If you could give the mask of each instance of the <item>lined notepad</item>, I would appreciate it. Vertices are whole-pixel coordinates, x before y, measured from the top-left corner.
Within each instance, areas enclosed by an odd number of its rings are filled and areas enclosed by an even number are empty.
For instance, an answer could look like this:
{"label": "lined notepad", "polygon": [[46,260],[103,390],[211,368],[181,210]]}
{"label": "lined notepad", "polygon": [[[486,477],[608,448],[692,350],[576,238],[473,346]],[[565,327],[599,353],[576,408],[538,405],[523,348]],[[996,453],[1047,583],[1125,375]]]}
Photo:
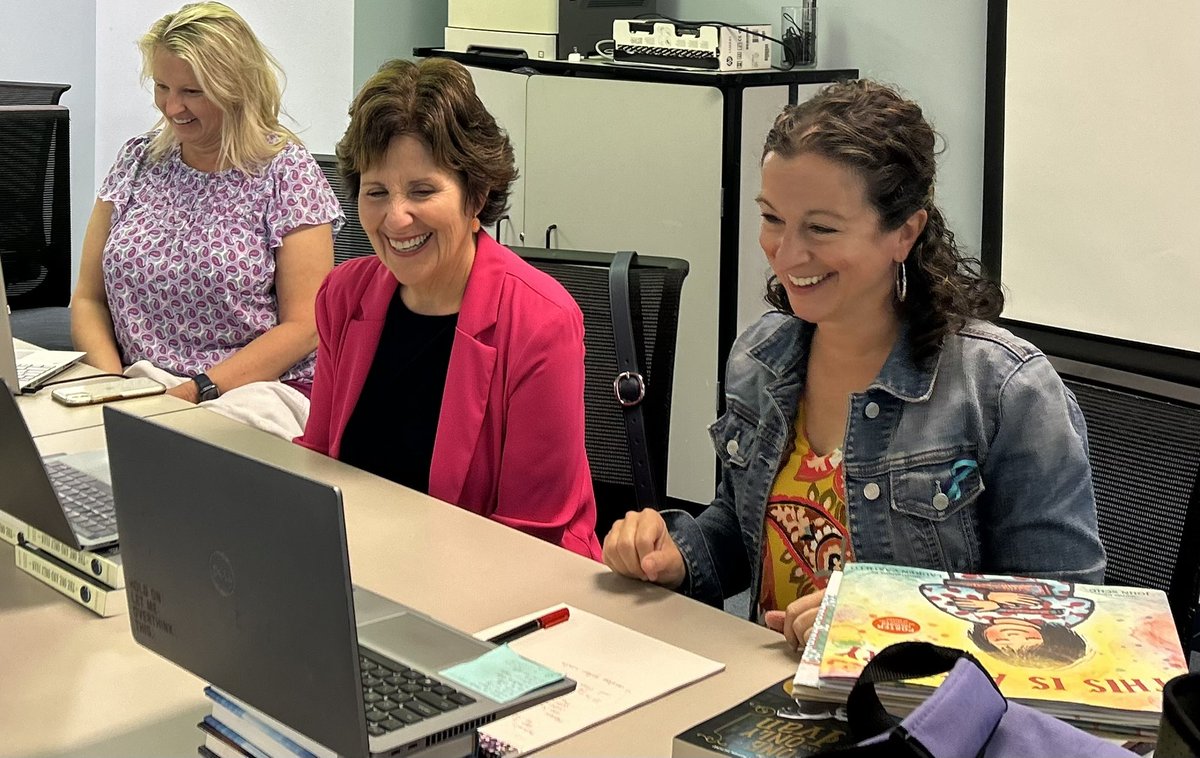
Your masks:
{"label": "lined notepad", "polygon": [[[570,620],[551,628],[536,631],[509,644],[514,652],[574,679],[578,685],[573,692],[529,708],[480,728],[480,755],[512,758],[544,747],[724,669],[725,665],[640,633],[583,610],[570,606]],[[562,606],[556,605],[478,632],[475,637],[485,639]]]}

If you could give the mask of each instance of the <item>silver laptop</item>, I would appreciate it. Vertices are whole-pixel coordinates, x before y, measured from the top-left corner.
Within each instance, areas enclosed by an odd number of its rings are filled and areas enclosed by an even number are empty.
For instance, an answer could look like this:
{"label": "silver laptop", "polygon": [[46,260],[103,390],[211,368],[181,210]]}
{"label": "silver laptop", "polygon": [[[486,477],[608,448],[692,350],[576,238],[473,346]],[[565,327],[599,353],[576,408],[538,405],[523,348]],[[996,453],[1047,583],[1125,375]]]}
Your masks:
{"label": "silver laptop", "polygon": [[310,470],[316,453],[236,422],[217,445],[109,406],[103,411],[133,636],[144,646],[341,755],[401,756],[445,743],[499,717],[573,690],[576,683],[566,678],[505,703],[438,676],[441,669],[476,658],[494,647],[397,603],[361,589],[352,589],[340,489],[293,472]]}
{"label": "silver laptop", "polygon": [[52,377],[69,367],[85,356],[84,352],[18,349],[13,341],[2,269],[0,269],[0,379],[13,394],[25,391],[34,391]]}
{"label": "silver laptop", "polygon": [[76,549],[96,550],[116,545],[118,537],[111,490],[108,483],[106,456],[103,451],[41,457],[13,396],[0,390],[0,510]]}

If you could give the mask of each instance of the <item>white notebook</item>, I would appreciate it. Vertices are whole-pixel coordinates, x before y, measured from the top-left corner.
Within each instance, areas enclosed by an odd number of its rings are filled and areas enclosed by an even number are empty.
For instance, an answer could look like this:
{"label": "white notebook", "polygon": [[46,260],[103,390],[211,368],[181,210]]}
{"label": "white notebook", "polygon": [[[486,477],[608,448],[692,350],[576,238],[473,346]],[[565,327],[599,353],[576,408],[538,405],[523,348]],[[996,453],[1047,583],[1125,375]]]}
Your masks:
{"label": "white notebook", "polygon": [[[558,625],[536,631],[509,643],[512,651],[576,680],[578,687],[572,692],[480,727],[479,755],[500,758],[519,756],[544,747],[629,710],[723,670],[724,664],[695,654],[569,605],[570,619]],[[474,636],[483,640],[564,605],[559,604],[481,631]]]}

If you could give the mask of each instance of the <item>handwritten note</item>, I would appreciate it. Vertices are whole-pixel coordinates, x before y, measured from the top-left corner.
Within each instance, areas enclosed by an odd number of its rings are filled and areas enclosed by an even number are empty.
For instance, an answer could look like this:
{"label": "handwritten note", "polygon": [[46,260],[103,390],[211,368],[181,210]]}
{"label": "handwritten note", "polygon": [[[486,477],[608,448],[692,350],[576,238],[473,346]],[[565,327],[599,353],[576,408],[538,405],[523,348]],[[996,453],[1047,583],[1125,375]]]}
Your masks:
{"label": "handwritten note", "polygon": [[[723,665],[569,605],[571,618],[565,623],[523,637],[510,643],[519,654],[560,671],[578,683],[575,691],[505,717],[479,729],[482,755],[515,756],[534,751],[723,669]],[[484,639],[525,620],[543,615],[547,609],[476,633],[476,637]]]}
{"label": "handwritten note", "polygon": [[459,684],[479,692],[500,703],[508,702],[526,693],[562,679],[563,675],[525,658],[512,651],[507,644],[488,652],[471,661],[448,668],[438,673]]}

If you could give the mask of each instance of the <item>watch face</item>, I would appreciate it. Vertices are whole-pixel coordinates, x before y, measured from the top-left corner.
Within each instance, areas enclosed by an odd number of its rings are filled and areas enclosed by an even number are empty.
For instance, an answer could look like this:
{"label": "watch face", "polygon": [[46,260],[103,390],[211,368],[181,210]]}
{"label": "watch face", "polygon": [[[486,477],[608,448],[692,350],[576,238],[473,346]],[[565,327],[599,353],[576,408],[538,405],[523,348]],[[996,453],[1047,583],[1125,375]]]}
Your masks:
{"label": "watch face", "polygon": [[198,389],[198,394],[200,401],[206,401],[216,399],[219,395],[219,389],[205,374],[199,374],[192,378]]}

